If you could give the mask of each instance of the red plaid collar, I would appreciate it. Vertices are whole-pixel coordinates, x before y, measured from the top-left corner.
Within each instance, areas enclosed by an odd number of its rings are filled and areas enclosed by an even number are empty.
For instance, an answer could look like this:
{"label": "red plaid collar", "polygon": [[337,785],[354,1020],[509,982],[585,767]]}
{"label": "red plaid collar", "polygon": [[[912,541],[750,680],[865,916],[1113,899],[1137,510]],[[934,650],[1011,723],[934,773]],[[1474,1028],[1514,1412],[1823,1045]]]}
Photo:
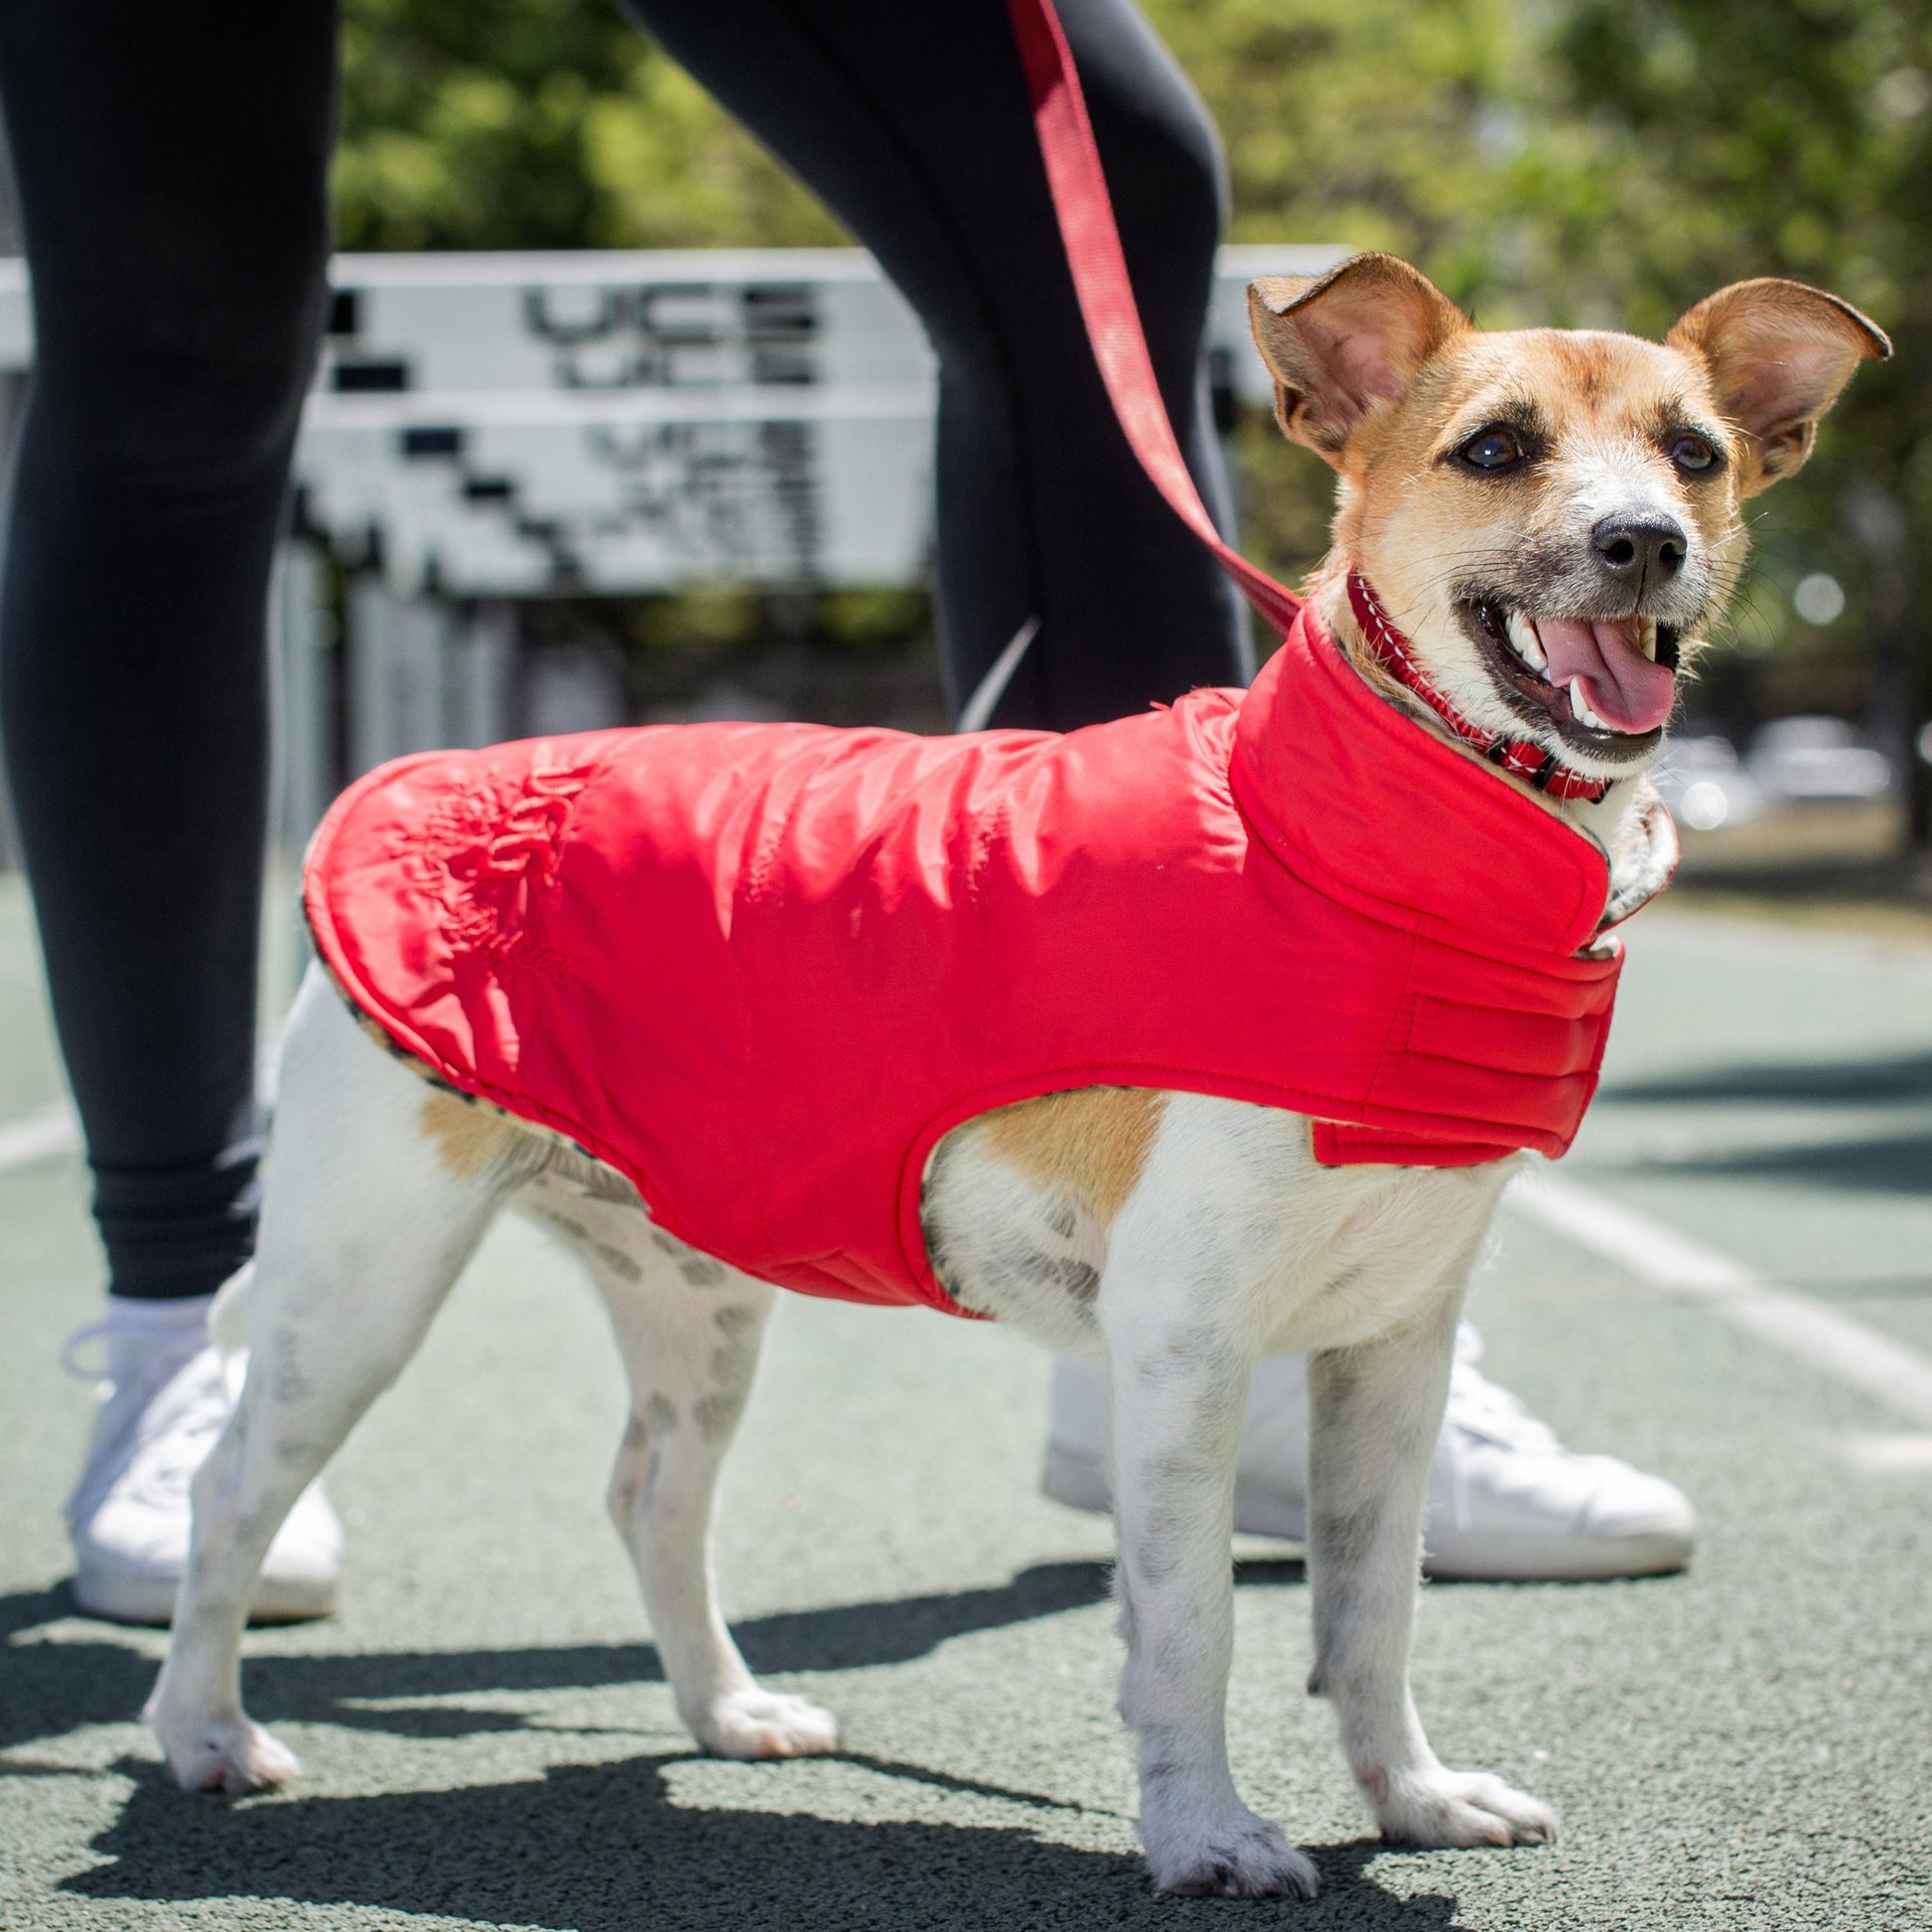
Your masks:
{"label": "red plaid collar", "polygon": [[1381,664],[1398,682],[1439,716],[1456,737],[1499,767],[1529,782],[1533,788],[1556,798],[1598,801],[1606,794],[1612,781],[1587,778],[1533,742],[1504,737],[1470,721],[1431,682],[1412,654],[1408,639],[1391,623],[1364,578],[1351,570],[1347,582],[1350,603],[1359,625]]}

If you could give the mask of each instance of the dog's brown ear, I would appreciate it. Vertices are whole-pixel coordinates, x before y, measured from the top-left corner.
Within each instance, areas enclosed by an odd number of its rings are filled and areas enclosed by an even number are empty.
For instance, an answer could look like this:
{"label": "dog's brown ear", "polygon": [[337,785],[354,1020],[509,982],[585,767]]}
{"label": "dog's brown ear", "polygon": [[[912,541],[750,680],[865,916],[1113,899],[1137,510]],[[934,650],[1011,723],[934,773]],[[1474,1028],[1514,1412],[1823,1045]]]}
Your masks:
{"label": "dog's brown ear", "polygon": [[1336,462],[1358,422],[1376,401],[1401,396],[1419,367],[1449,338],[1471,327],[1460,311],[1414,267],[1388,254],[1366,253],[1350,258],[1321,277],[1267,277],[1249,285],[1250,320],[1257,345],[1276,382],[1277,416],[1286,435]]}
{"label": "dog's brown ear", "polygon": [[1670,346],[1700,356],[1710,372],[1722,406],[1746,437],[1739,493],[1749,495],[1798,471],[1810,453],[1818,420],[1831,408],[1862,359],[1888,359],[1892,346],[1884,334],[1855,307],[1828,293],[1785,278],[1758,278],[1733,284],[1706,298],[1681,317],[1665,339]]}

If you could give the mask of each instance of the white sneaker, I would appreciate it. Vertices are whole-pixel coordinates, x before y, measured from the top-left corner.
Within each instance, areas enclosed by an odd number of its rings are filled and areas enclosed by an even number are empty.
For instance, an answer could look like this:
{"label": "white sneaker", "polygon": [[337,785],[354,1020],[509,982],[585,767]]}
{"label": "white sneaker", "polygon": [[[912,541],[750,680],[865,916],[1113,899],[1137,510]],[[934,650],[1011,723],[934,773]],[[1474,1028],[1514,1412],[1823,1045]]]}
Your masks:
{"label": "white sneaker", "polygon": [[[133,1623],[165,1625],[171,1621],[189,1545],[192,1478],[224,1425],[239,1395],[246,1357],[218,1353],[207,1332],[211,1296],[159,1303],[109,1297],[107,1316],[70,1336],[63,1355],[70,1373],[87,1375],[75,1358],[84,1344],[99,1340],[105,1349],[104,1371],[96,1392],[100,1405],[81,1477],[66,1507],[76,1558],[74,1599],[90,1614]],[[269,1549],[251,1607],[252,1622],[294,1621],[327,1615],[335,1608],[344,1548],[341,1525],[318,1482],[301,1495]]]}
{"label": "white sneaker", "polygon": [[[1571,1452],[1517,1398],[1479,1373],[1480,1337],[1467,1323],[1459,1332],[1446,1418],[1428,1480],[1424,1571],[1436,1578],[1494,1581],[1580,1581],[1656,1574],[1682,1569],[1690,1559],[1696,1532],[1695,1511],[1677,1486],[1608,1455]],[[1240,1531],[1301,1542],[1307,1535],[1307,1402],[1304,1357],[1286,1356],[1263,1361],[1255,1370],[1236,1474],[1234,1525]],[[1107,1394],[1100,1369],[1061,1357],[1055,1362],[1050,1429],[1041,1485],[1046,1495],[1074,1507],[1103,1512],[1110,1508],[1105,1457]]]}

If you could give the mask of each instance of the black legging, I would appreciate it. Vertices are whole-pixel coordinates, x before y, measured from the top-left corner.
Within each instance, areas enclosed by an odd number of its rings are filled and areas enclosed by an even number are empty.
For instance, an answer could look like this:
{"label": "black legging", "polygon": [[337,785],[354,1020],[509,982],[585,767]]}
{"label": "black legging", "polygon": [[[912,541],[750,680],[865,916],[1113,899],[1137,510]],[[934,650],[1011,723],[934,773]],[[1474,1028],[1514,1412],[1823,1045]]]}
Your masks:
{"label": "black legging", "polygon": [[[33,272],[39,355],[17,463],[0,622],[0,723],[63,1044],[86,1137],[114,1292],[158,1298],[211,1290],[250,1250],[258,1146],[252,1056],[268,722],[263,611],[289,457],[323,311],[337,36],[334,0],[0,0],[0,77]],[[1002,0],[630,0],[639,22],[792,166],[874,252],[922,317],[940,356],[938,611],[952,692],[962,697],[1027,618],[1042,624],[996,717],[1069,728],[1244,674],[1244,629],[1229,588],[1139,473],[1099,388],[1059,250]],[[1128,0],[1061,0],[1112,183],[1157,369],[1199,484],[1218,511],[1226,493],[1199,384],[1198,349],[1222,206],[1214,136],[1195,95]]]}

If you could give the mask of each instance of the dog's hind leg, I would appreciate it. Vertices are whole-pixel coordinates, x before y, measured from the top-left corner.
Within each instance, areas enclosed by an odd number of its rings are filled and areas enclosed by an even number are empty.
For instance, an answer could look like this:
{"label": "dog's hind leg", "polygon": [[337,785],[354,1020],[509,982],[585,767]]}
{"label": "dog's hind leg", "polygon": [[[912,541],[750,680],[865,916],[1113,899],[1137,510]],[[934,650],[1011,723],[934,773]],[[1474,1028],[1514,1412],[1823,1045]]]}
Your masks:
{"label": "dog's hind leg", "polygon": [[246,1717],[240,1703],[238,1646],[260,1562],[287,1512],[375,1397],[400,1372],[483,1230],[501,1190],[549,1152],[518,1129],[424,1083],[362,1035],[332,988],[313,969],[289,1024],[259,1249],[244,1304],[251,1357],[239,1405],[194,1480],[194,1529],[170,1651],[146,1713],[183,1787],[240,1793],[283,1782],[299,1768],[293,1756]]}
{"label": "dog's hind leg", "polygon": [[836,1750],[840,1730],[834,1715],[804,1699],[762,1690],[746,1666],[717,1605],[710,1528],[717,1479],[749,1394],[763,1328],[776,1291],[653,1229],[640,1205],[597,1198],[594,1189],[574,1185],[571,1166],[561,1165],[518,1203],[559,1231],[588,1265],[607,1305],[630,1385],[631,1405],[607,1493],[611,1514],[635,1566],[654,1637],[680,1717],[706,1751],[740,1760],[815,1754]]}
{"label": "dog's hind leg", "polygon": [[1400,1329],[1364,1345],[1313,1355],[1310,1363],[1311,1426],[1309,1566],[1313,1603],[1315,1662],[1309,1689],[1334,1703],[1349,1765],[1387,1840],[1432,1847],[1543,1843],[1555,1839],[1557,1819],[1549,1807],[1489,1774],[1450,1772],[1429,1746],[1409,1689],[1409,1659],[1419,1585],[1422,1507],[1428,1472],[1444,1409],[1461,1296],[1446,1290],[1439,1305]]}

